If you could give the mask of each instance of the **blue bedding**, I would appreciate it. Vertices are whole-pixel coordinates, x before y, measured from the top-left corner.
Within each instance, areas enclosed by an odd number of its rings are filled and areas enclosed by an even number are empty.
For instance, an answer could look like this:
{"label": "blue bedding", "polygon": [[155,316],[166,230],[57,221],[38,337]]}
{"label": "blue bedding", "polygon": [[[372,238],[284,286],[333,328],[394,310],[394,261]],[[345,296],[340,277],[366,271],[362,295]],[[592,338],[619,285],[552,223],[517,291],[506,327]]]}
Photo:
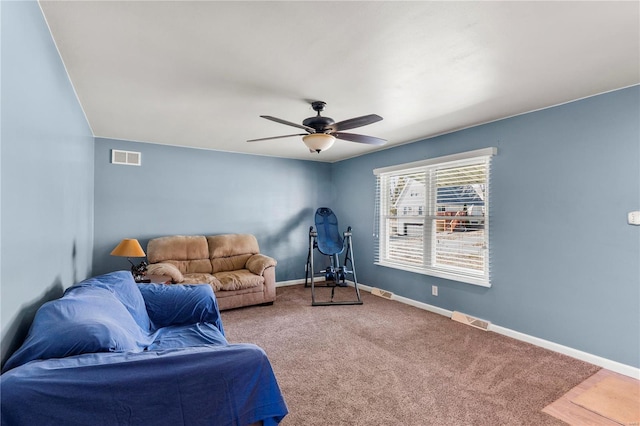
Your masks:
{"label": "blue bedding", "polygon": [[136,285],[129,272],[122,271],[90,279],[68,289],[62,298],[43,305],[37,313],[26,341],[4,365],[0,381],[1,425],[246,425],[262,420],[265,426],[278,424],[288,412],[267,356],[260,347],[250,344],[229,344],[226,340],[213,290],[207,285]]}

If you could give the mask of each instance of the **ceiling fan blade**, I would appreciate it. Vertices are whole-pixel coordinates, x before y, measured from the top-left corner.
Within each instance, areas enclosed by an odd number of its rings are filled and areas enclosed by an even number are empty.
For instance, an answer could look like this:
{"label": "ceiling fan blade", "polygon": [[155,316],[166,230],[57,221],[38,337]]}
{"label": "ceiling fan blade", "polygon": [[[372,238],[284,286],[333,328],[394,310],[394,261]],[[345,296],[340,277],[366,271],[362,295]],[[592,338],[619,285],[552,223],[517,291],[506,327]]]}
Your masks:
{"label": "ceiling fan blade", "polygon": [[351,129],[364,126],[370,124],[377,122],[382,120],[383,118],[375,114],[372,114],[341,121],[330,126],[333,131],[339,131]]}
{"label": "ceiling fan blade", "polygon": [[271,116],[263,115],[259,116],[261,117],[278,123],[300,128],[309,132],[310,133],[315,133],[315,129],[311,128],[313,127],[306,126],[288,121]]}
{"label": "ceiling fan blade", "polygon": [[257,139],[247,140],[247,142],[253,142],[270,140],[282,138],[285,138],[297,136],[305,136],[308,134],[306,133],[304,134],[296,134],[277,136],[273,137],[261,138]]}
{"label": "ceiling fan blade", "polygon": [[337,133],[330,133],[334,136],[339,139],[355,142],[373,145],[384,145],[387,141],[383,139],[375,137],[357,134],[335,132]]}

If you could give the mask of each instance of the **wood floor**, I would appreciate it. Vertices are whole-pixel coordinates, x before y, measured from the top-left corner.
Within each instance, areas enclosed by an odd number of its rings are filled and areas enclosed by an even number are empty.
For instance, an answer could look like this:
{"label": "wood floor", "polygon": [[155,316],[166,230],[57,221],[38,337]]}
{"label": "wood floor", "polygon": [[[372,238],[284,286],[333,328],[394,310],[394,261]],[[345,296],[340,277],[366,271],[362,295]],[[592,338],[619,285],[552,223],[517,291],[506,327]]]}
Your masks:
{"label": "wood floor", "polygon": [[[603,369],[598,372],[571,390],[556,401],[543,409],[544,412],[557,418],[571,425],[582,426],[619,426],[625,423],[619,423],[602,416],[594,412],[575,404],[572,400],[587,391],[591,389],[598,383],[609,377],[614,377],[627,383],[633,383],[637,385],[639,381],[629,377],[612,372],[608,370]],[[631,422],[624,426],[640,426],[640,422]],[[640,407],[640,401],[637,401],[638,407]]]}

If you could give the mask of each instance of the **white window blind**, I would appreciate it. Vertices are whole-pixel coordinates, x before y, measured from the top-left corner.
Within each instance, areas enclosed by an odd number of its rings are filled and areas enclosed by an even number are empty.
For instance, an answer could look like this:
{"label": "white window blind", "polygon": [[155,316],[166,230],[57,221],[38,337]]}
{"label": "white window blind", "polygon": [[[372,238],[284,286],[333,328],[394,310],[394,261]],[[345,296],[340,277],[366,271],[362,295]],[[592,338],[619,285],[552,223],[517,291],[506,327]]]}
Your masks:
{"label": "white window blind", "polygon": [[494,147],[480,150],[374,170],[377,179],[375,235],[377,239],[376,264],[490,287],[489,214],[490,159],[497,151]]}

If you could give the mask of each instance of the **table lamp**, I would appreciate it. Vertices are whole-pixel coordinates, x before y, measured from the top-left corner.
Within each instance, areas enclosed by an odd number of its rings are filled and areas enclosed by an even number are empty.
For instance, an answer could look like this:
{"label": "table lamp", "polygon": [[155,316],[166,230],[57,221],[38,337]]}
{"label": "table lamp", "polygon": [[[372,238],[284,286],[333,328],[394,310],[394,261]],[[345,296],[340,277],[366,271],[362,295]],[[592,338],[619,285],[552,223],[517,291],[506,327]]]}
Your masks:
{"label": "table lamp", "polygon": [[110,254],[116,256],[127,257],[127,259],[132,266],[131,271],[136,281],[141,279],[146,269],[147,263],[143,261],[137,266],[131,261],[130,257],[145,257],[146,255],[137,239],[123,239],[112,251]]}

